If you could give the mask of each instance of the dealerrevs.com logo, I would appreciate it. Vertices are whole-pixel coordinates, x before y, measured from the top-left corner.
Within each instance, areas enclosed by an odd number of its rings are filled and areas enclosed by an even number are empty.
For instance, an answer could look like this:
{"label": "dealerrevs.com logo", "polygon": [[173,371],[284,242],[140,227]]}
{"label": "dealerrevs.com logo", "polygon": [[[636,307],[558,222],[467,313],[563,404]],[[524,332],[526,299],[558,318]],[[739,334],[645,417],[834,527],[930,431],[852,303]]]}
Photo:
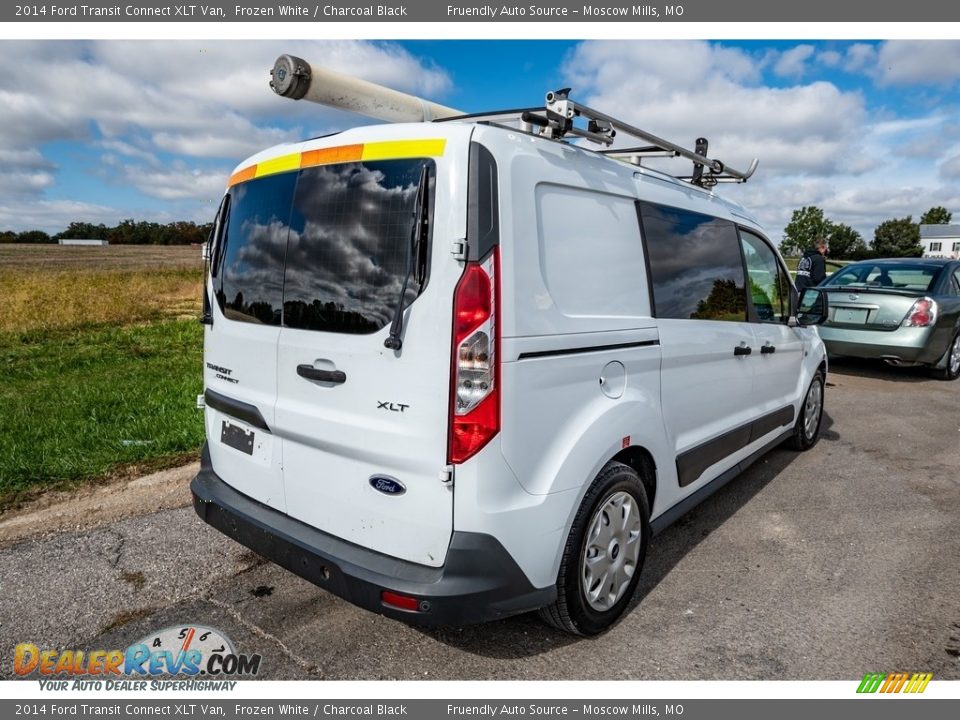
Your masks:
{"label": "dealerrevs.com logo", "polygon": [[[255,677],[259,671],[262,658],[259,654],[248,655],[237,653],[231,640],[221,631],[201,625],[171,626],[148,635],[124,649],[62,650],[42,649],[31,643],[20,643],[14,649],[14,673],[21,677],[37,676],[43,689],[144,690],[149,687],[146,679],[173,676],[185,676],[194,680],[201,677],[206,681]],[[186,688],[184,681],[150,681],[149,689],[212,689],[231,689],[235,682],[217,683],[213,682],[191,683]]]}

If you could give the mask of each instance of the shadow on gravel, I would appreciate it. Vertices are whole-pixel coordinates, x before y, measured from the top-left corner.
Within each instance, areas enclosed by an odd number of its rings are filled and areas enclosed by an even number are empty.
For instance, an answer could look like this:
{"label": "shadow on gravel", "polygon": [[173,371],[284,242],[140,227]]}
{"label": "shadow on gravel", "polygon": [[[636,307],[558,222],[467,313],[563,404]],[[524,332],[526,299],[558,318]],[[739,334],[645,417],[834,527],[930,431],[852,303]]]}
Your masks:
{"label": "shadow on gravel", "polygon": [[[680,561],[714,531],[720,527],[793,462],[798,453],[781,445],[761,458],[744,472],[652,540],[649,546],[641,579],[624,619],[634,612],[642,612],[642,601]],[[589,643],[593,640],[574,637],[553,628],[540,621],[535,612],[482,625],[459,628],[430,629],[418,628],[424,635],[468,653],[496,659],[523,659],[581,641]],[[833,421],[825,410],[821,427],[822,441],[831,442],[840,438],[832,429]]]}

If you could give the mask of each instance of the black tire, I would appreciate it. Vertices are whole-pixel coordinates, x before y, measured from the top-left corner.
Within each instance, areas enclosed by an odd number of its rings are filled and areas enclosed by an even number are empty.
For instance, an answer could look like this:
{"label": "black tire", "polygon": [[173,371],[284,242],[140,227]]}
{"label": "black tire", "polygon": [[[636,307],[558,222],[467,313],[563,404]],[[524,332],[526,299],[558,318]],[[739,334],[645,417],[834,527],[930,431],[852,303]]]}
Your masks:
{"label": "black tire", "polygon": [[[794,427],[789,443],[792,448],[797,451],[806,451],[816,445],[819,439],[824,405],[824,397],[825,377],[822,369],[818,369],[808,389],[800,408],[800,412]],[[808,423],[808,417],[811,409],[818,414],[814,422]],[[818,395],[820,397],[818,403],[813,399]],[[815,403],[815,408],[810,407]]]}
{"label": "black tire", "polygon": [[[583,636],[597,635],[607,630],[619,620],[629,604],[638,583],[651,533],[649,520],[650,512],[646,491],[637,473],[630,467],[617,462],[610,462],[600,472],[588,490],[575,517],[562,557],[557,582],[558,599],[551,605],[540,610],[540,617],[551,625],[570,633]],[[630,529],[610,538],[610,551],[601,561],[614,566],[609,573],[603,575],[603,582],[597,581],[593,584],[600,597],[589,600],[585,588],[587,572],[586,559],[589,548],[588,533],[595,522],[601,531],[607,526],[615,527],[609,521],[612,513],[620,511]],[[605,592],[608,577],[613,577],[613,596]],[[636,538],[626,543],[622,538]],[[609,605],[598,609],[597,603]],[[629,501],[633,508],[625,507]],[[621,546],[625,549],[618,553]]]}
{"label": "black tire", "polygon": [[960,375],[960,330],[953,337],[948,346],[943,359],[944,367],[937,367],[931,368],[930,373],[935,378],[946,381],[956,380]]}

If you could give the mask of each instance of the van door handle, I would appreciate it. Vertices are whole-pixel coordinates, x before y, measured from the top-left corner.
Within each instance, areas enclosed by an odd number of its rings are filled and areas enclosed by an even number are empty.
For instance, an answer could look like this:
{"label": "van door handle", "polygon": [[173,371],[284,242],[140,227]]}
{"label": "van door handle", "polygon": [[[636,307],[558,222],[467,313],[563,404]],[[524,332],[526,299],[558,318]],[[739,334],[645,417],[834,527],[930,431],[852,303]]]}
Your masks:
{"label": "van door handle", "polygon": [[302,377],[311,380],[336,384],[343,384],[346,380],[346,374],[342,371],[338,370],[334,371],[317,369],[311,365],[302,364],[297,366],[297,374]]}
{"label": "van door handle", "polygon": [[748,356],[752,354],[752,348],[749,346],[742,345],[734,348],[734,356]]}
{"label": "van door handle", "polygon": [[768,344],[761,347],[761,354],[771,354],[776,352],[776,347],[772,345]]}

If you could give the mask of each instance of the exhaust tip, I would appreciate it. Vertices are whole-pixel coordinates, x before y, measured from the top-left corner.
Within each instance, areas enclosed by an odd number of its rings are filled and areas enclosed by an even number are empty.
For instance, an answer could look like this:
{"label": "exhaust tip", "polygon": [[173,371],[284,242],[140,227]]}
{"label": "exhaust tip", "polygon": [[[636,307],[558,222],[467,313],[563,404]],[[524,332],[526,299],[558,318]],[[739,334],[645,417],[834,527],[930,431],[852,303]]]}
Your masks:
{"label": "exhaust tip", "polygon": [[278,57],[270,72],[271,76],[270,85],[271,89],[280,96],[296,100],[302,99],[306,95],[311,83],[311,71],[309,63],[298,57],[287,54]]}

